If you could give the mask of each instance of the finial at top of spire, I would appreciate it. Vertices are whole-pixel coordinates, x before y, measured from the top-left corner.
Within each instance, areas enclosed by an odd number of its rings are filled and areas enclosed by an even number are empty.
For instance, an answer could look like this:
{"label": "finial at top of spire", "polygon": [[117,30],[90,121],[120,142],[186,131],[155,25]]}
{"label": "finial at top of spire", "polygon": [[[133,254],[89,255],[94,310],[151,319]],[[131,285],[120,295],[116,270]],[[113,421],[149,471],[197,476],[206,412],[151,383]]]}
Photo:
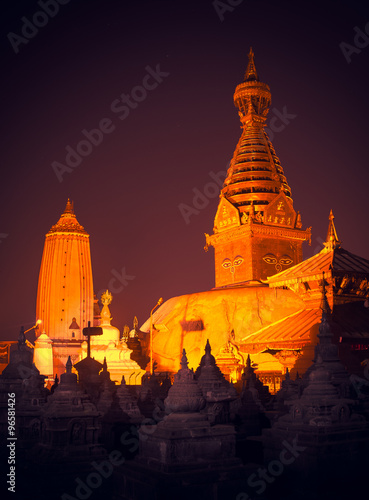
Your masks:
{"label": "finial at top of spire", "polygon": [[325,248],[329,251],[340,247],[341,243],[338,238],[337,233],[334,222],[334,217],[332,209],[330,212],[329,218],[329,222],[326,240],[324,243]]}
{"label": "finial at top of spire", "polygon": [[112,301],[112,295],[107,289],[101,296],[101,302],[103,305],[103,307],[100,314],[101,318],[100,326],[106,326],[111,324],[112,317],[111,316],[109,308],[109,305]]}
{"label": "finial at top of spire", "polygon": [[181,364],[181,368],[185,370],[188,368],[188,362],[185,349],[183,349],[182,353]]}
{"label": "finial at top of spire", "polygon": [[69,354],[68,359],[66,365],[66,373],[68,374],[72,373],[72,364],[70,355]]}
{"label": "finial at top of spire", "polygon": [[206,344],[205,349],[205,353],[207,354],[211,354],[211,348],[210,343],[208,338]]}
{"label": "finial at top of spire", "polygon": [[254,61],[254,53],[252,49],[252,47],[250,47],[250,51],[248,56],[249,58],[248,66],[247,67],[244,80],[247,81],[259,81],[259,78],[256,69]]}
{"label": "finial at top of spire", "polygon": [[64,211],[61,215],[60,219],[56,224],[52,226],[48,234],[51,233],[64,232],[82,234],[87,234],[84,228],[78,222],[75,215],[74,210],[74,206],[73,202],[68,198],[66,206]]}
{"label": "finial at top of spire", "polygon": [[138,321],[137,316],[135,316],[133,322],[133,326],[134,330],[137,330],[138,328]]}
{"label": "finial at top of spire", "polygon": [[71,202],[69,198],[68,198],[65,210],[64,211],[63,215],[66,214],[73,214],[74,216],[74,205],[72,200]]}

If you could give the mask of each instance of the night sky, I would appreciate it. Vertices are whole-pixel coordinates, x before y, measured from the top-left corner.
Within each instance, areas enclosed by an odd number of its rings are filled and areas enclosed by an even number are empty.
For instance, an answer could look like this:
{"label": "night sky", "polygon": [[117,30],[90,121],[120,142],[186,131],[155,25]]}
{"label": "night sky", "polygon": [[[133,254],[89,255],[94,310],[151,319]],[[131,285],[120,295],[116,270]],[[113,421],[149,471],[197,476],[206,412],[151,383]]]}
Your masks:
{"label": "night sky", "polygon": [[[1,18],[2,112],[0,256],[1,260],[1,310],[0,339],[16,339],[21,325],[30,328],[35,320],[37,285],[45,234],[63,212],[68,197],[73,200],[77,219],[90,234],[94,286],[96,293],[113,284],[112,323],[121,329],[137,315],[141,325],[160,296],[164,298],[211,289],[214,285],[213,251],[204,252],[204,232],[211,233],[218,200],[217,196],[203,200],[204,207],[186,221],[178,208],[182,203],[193,207],[194,189],[209,191],[210,173],[225,171],[241,133],[237,111],[233,104],[233,90],[243,79],[251,45],[260,79],[269,85],[273,96],[269,119],[287,110],[287,117],[270,136],[292,191],[295,209],[301,211],[303,227],[312,226],[312,246],[305,245],[305,258],[320,250],[326,235],[329,211],[333,208],[338,235],[347,250],[369,259],[368,200],[369,185],[367,119],[369,112],[369,38],[360,37],[355,29],[369,32],[369,9],[361,2],[288,2],[249,0],[218,3],[209,0],[177,2],[98,0],[66,0],[54,17],[36,15],[38,24],[47,24],[29,35],[28,44],[21,40],[24,18],[31,20],[42,8],[36,1],[3,0]],[[62,173],[60,181],[52,167],[53,161],[66,165],[67,146],[73,149],[86,137],[82,134],[102,125],[110,129],[72,171]],[[122,108],[121,94],[131,95],[131,108]],[[158,68],[161,73],[156,83],[146,75]],[[145,80],[150,87],[145,96],[139,88]],[[123,284],[113,277],[127,275]],[[340,43],[349,43],[344,54]]]}

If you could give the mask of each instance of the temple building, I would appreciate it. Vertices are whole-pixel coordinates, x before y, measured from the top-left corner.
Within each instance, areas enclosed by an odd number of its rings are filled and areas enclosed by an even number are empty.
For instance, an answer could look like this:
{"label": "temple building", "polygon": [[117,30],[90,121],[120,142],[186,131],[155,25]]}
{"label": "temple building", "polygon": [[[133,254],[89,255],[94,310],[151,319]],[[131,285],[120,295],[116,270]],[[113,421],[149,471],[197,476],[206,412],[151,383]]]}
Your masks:
{"label": "temple building", "polygon": [[[39,277],[37,296],[36,318],[42,320],[40,327],[36,331],[36,338],[42,334],[43,345],[47,345],[47,337],[52,341],[53,359],[53,373],[60,375],[65,372],[65,368],[69,354],[73,363],[80,359],[81,345],[84,339],[82,330],[94,321],[94,300],[89,235],[78,222],[73,207],[73,203],[68,199],[67,205],[58,222],[52,226],[46,235]],[[42,365],[43,356],[38,352],[35,361],[40,372],[49,375],[50,368]]]}
{"label": "temple building", "polygon": [[[200,361],[207,339],[210,341],[217,364],[229,381],[239,380],[249,354],[260,380],[274,393],[279,389],[286,370],[304,373],[311,364],[317,339],[320,315],[320,298],[324,283],[333,315],[334,341],[338,343],[344,364],[354,372],[369,353],[369,308],[363,306],[369,295],[369,261],[354,255],[343,249],[337,235],[332,212],[329,217],[328,232],[323,250],[304,262],[302,256],[302,243],[311,239],[311,228],[303,229],[300,213],[295,211],[290,189],[280,162],[264,129],[271,98],[269,86],[260,81],[255,66],[254,55],[251,49],[244,81],[236,87],[234,98],[243,129],[222,188],[212,235],[206,234],[206,251],[211,245],[215,252],[215,288],[204,292],[174,297],[165,302],[153,315],[153,357],[160,371],[176,372],[181,351],[185,347],[190,367],[195,367]],[[151,321],[147,320],[139,330],[149,335]]]}

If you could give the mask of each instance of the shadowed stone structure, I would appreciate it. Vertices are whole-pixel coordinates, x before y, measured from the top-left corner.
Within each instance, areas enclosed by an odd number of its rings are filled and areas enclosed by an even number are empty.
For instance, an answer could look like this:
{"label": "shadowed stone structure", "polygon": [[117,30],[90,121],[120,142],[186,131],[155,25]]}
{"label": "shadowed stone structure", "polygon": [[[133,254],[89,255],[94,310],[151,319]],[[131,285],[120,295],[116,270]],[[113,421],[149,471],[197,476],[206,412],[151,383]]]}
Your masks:
{"label": "shadowed stone structure", "polygon": [[362,481],[364,472],[368,464],[367,452],[369,443],[369,428],[368,423],[360,412],[360,407],[357,400],[345,396],[348,383],[348,374],[345,382],[342,367],[338,362],[337,349],[331,342],[331,335],[328,321],[330,314],[323,286],[322,309],[322,317],[320,326],[319,341],[316,350],[316,359],[313,366],[309,371],[307,383],[301,395],[290,397],[284,402],[289,409],[289,413],[279,418],[270,429],[264,431],[263,439],[265,463],[278,457],[281,452],[281,443],[285,442],[294,443],[294,448],[300,450],[290,464],[284,476],[284,481],[290,481],[289,486],[306,495],[317,488],[330,489],[332,495],[336,493],[348,495],[350,488],[347,477],[354,481]]}
{"label": "shadowed stone structure", "polygon": [[120,471],[116,478],[121,490],[121,495],[116,495],[116,499],[144,500],[153,499],[169,500],[174,498],[182,500],[190,498],[206,498],[224,500],[234,497],[241,491],[244,483],[245,470],[235,455],[235,439],[233,425],[219,425],[211,426],[206,414],[199,412],[204,408],[206,403],[198,383],[194,377],[193,370],[189,369],[185,350],[182,351],[181,368],[175,376],[175,380],[165,401],[165,408],[169,414],[149,431],[141,428],[139,432],[140,441],[139,454],[136,460],[128,464]]}

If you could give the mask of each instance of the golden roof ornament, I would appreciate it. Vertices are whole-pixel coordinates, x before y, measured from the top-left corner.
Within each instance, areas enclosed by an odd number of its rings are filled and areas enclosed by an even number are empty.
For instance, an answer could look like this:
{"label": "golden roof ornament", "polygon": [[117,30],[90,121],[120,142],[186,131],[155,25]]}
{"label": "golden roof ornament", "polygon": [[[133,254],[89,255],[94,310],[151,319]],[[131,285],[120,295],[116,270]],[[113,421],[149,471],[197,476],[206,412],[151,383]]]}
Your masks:
{"label": "golden roof ornament", "polygon": [[110,311],[108,306],[112,301],[112,295],[107,289],[101,296],[101,302],[103,305],[103,307],[101,311],[101,319],[100,326],[106,326],[111,324],[112,317],[111,316]]}
{"label": "golden roof ornament", "polygon": [[324,246],[327,251],[330,251],[340,247],[341,245],[341,241],[339,241],[337,234],[336,228],[335,228],[333,211],[331,209],[329,217],[329,222],[326,240],[324,243]]}
{"label": "golden roof ornament", "polygon": [[107,289],[101,296],[101,304],[109,306],[112,301],[112,295]]}

